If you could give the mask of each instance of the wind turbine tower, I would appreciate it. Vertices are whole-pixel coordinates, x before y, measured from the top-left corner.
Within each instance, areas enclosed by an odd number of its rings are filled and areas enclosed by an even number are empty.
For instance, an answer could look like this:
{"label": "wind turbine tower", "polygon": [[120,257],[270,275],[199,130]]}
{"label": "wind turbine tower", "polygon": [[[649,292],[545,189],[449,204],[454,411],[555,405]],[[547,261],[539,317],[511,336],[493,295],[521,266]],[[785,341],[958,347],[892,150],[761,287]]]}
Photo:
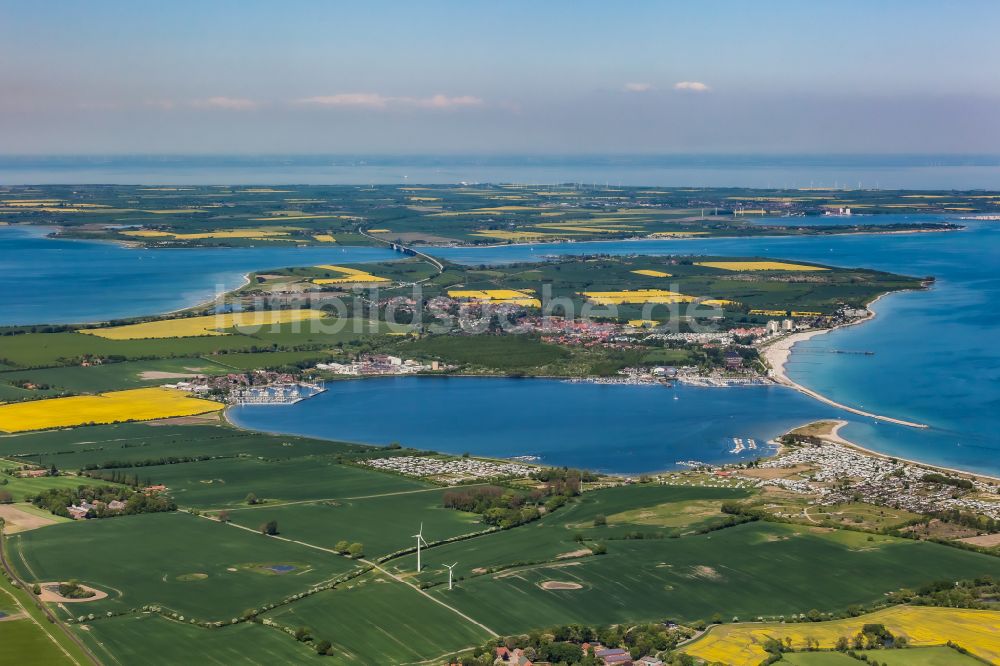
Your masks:
{"label": "wind turbine tower", "polygon": [[457,562],[451,565],[444,565],[448,570],[449,572],[448,589],[451,590],[453,589],[453,569],[457,564]]}
{"label": "wind turbine tower", "polygon": [[418,574],[422,570],[421,557],[421,546],[427,546],[427,543],[424,539],[422,535],[422,524],[421,522],[419,532],[415,535],[413,535],[416,540],[417,569]]}

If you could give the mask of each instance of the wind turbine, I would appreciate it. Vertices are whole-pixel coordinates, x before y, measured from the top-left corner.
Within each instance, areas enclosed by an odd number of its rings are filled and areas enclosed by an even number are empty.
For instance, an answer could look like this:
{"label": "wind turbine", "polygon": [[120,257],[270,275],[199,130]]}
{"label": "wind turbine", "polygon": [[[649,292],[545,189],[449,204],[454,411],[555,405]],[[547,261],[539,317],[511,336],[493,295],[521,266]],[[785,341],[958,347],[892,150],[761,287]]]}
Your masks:
{"label": "wind turbine", "polygon": [[448,569],[449,573],[448,589],[452,591],[453,585],[453,569],[457,564],[457,562],[451,565],[443,565]]}
{"label": "wind turbine", "polygon": [[422,535],[422,523],[421,521],[419,533],[412,536],[416,539],[416,543],[417,551],[416,549],[417,559],[417,570],[418,574],[422,569],[421,560],[421,545],[427,546],[427,543],[424,539]]}

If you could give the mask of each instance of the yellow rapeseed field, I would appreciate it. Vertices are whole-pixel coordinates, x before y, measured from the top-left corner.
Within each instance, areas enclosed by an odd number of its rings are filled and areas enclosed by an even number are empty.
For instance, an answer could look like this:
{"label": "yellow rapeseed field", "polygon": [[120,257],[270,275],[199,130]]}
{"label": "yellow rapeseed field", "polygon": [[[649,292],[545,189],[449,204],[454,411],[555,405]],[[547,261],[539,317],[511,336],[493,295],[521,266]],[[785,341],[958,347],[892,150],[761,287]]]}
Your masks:
{"label": "yellow rapeseed field", "polygon": [[787,310],[754,309],[750,310],[750,314],[755,315],[759,315],[779,317],[783,317],[789,315]]}
{"label": "yellow rapeseed field", "polygon": [[793,649],[805,649],[808,637],[818,641],[820,649],[832,649],[841,635],[851,639],[867,623],[881,623],[894,635],[907,637],[911,645],[916,647],[942,645],[952,641],[988,663],[1000,663],[1000,642],[996,638],[1000,633],[1000,611],[929,607],[896,606],[862,616],[826,622],[739,624],[715,626],[702,637],[683,650],[690,655],[711,662],[719,662],[736,666],[755,666],[768,656],[762,646],[768,638],[783,640],[791,637]]}
{"label": "yellow rapeseed field", "polygon": [[192,337],[201,336],[226,335],[225,330],[230,328],[279,324],[322,318],[324,314],[321,310],[302,309],[298,310],[279,310],[233,313],[195,317],[168,319],[104,328],[82,329],[77,332],[115,340]]}
{"label": "yellow rapeseed field", "polygon": [[658,326],[660,322],[653,320],[638,319],[636,320],[629,320],[627,323],[628,326],[636,328],[652,328]]}
{"label": "yellow rapeseed field", "polygon": [[496,303],[507,303],[530,307],[541,307],[540,301],[525,291],[505,289],[489,289],[485,290],[448,290],[448,296],[452,298],[473,300]]}
{"label": "yellow rapeseed field", "polygon": [[365,283],[388,282],[388,278],[373,275],[365,271],[332,265],[320,265],[315,268],[339,273],[344,277],[332,278],[318,278],[311,280],[315,284],[321,285],[332,284],[350,284]]}
{"label": "yellow rapeseed field", "polygon": [[123,235],[142,238],[172,238],[178,240],[221,239],[232,239],[236,238],[258,240],[267,240],[277,237],[288,236],[289,231],[277,230],[244,229],[240,230],[232,230],[192,233],[177,233],[149,230],[134,230],[121,232]]}
{"label": "yellow rapeseed field", "polygon": [[225,406],[219,403],[193,397],[188,393],[172,389],[156,387],[118,391],[89,396],[75,396],[0,405],[0,432],[12,433],[91,424],[103,424],[127,421],[136,421],[195,415],[221,410]]}
{"label": "yellow rapeseed field", "polygon": [[329,218],[347,219],[346,216],[330,214],[302,214],[294,212],[273,213],[270,217],[265,217],[251,218],[252,221],[293,220],[316,219],[331,219]]}
{"label": "yellow rapeseed field", "polygon": [[334,236],[330,234],[317,234],[312,237],[317,241],[332,243],[337,242]]}
{"label": "yellow rapeseed field", "polygon": [[581,292],[587,299],[595,303],[603,305],[657,303],[666,304],[692,302],[697,298],[671,291],[655,289],[640,289],[642,290],[604,291],[595,291]]}
{"label": "yellow rapeseed field", "polygon": [[542,210],[534,206],[508,205],[504,206],[486,207],[463,211],[448,211],[434,214],[431,216],[447,217],[452,216],[475,215],[503,212],[521,212]]}
{"label": "yellow rapeseed field", "polygon": [[391,229],[372,229],[368,231],[371,233],[391,233]]}
{"label": "yellow rapeseed field", "polygon": [[635,230],[639,228],[633,225],[626,225],[614,224],[588,225],[586,221],[578,222],[566,221],[568,222],[546,223],[534,225],[538,228],[560,231],[566,231],[588,233],[619,233],[625,231]]}
{"label": "yellow rapeseed field", "polygon": [[168,215],[194,213],[202,213],[207,211],[195,208],[179,208],[177,209],[144,209],[142,212],[154,214]]}
{"label": "yellow rapeseed field", "polygon": [[668,231],[664,232],[655,232],[648,235],[653,238],[683,238],[707,234],[709,232],[699,231]]}
{"label": "yellow rapeseed field", "polygon": [[474,235],[505,240],[549,240],[560,237],[554,234],[535,232],[521,231],[489,230],[487,231],[480,231],[474,232]]}
{"label": "yellow rapeseed field", "polygon": [[671,274],[661,271],[649,269],[640,269],[631,271],[632,273],[645,276],[663,278],[667,277],[671,277]]}
{"label": "yellow rapeseed field", "polygon": [[708,262],[696,262],[697,265],[724,270],[736,271],[825,271],[830,269],[821,267],[782,262],[766,261],[712,261]]}

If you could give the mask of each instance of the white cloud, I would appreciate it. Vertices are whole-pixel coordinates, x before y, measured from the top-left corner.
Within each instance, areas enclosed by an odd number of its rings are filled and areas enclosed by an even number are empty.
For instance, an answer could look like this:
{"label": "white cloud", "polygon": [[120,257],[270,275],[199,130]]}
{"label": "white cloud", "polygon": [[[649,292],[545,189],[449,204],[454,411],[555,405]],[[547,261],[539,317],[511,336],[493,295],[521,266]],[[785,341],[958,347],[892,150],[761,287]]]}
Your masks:
{"label": "white cloud", "polygon": [[480,98],[467,95],[450,97],[442,94],[437,94],[427,98],[398,98],[401,102],[408,103],[427,108],[435,108],[439,109],[459,107],[481,106],[484,101]]}
{"label": "white cloud", "polygon": [[241,111],[254,109],[259,106],[256,101],[244,98],[238,98],[222,96],[214,96],[206,99],[193,102],[193,106],[204,108],[209,108]]}
{"label": "white cloud", "polygon": [[649,83],[637,82],[632,82],[624,84],[624,90],[628,92],[632,92],[636,93],[647,92],[653,90],[653,86]]}
{"label": "white cloud", "polygon": [[297,104],[314,106],[331,107],[357,107],[377,109],[385,109],[391,107],[414,107],[434,109],[445,109],[465,107],[481,106],[484,102],[481,98],[467,95],[459,96],[450,96],[439,94],[428,97],[387,96],[376,93],[361,93],[342,93],[324,96],[316,96],[294,100]]}
{"label": "white cloud", "polygon": [[707,84],[696,81],[682,81],[674,84],[674,89],[678,90],[696,92],[707,92],[712,89]]}
{"label": "white cloud", "polygon": [[357,107],[384,108],[388,103],[390,98],[374,93],[342,93],[333,95],[309,97],[296,100],[296,103],[308,105],[335,107]]}

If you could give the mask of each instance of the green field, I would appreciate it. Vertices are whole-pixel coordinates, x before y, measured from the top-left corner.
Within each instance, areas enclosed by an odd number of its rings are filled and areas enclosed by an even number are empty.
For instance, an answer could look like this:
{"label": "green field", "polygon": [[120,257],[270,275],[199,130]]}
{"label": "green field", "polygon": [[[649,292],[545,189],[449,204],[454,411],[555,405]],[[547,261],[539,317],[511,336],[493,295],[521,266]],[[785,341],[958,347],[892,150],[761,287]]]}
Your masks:
{"label": "green field", "polygon": [[[8,538],[8,553],[23,578],[28,581],[54,581],[74,578],[108,593],[108,598],[74,606],[70,612],[92,612],[119,611],[155,604],[201,620],[228,620],[250,608],[273,602],[354,569],[355,564],[348,559],[182,513],[131,516],[102,520],[65,523],[14,535]],[[287,563],[297,568],[280,576],[266,570],[266,565]],[[185,580],[191,574],[205,574],[204,578]]]}
{"label": "green field", "polygon": [[[8,482],[0,486],[0,491],[7,491],[11,493],[15,502],[23,502],[28,498],[46,490],[57,488],[76,488],[81,485],[97,485],[101,483],[90,479],[74,476],[64,476],[29,478],[24,478],[4,475],[0,477],[0,482],[4,481]],[[0,470],[13,466],[0,459]]]}
{"label": "green field", "polygon": [[[240,430],[224,425],[152,425],[141,423],[102,425],[65,430],[29,433],[0,439],[0,449],[5,457],[48,467],[54,464],[58,469],[69,470],[79,469],[88,464],[101,465],[114,462],[131,464],[168,457],[217,456],[225,457],[246,456],[271,460],[282,460],[313,455],[348,456],[373,450],[372,447],[284,435],[274,435]],[[144,467],[126,469],[144,477]]]}
{"label": "green field", "polygon": [[290,606],[270,612],[268,616],[280,624],[293,627],[304,626],[311,628],[317,638],[329,640],[334,646],[336,663],[363,664],[403,664],[430,661],[436,664],[448,653],[480,645],[491,637],[486,631],[446,608],[428,599],[412,588],[383,575],[369,574],[346,588],[320,593]]}
{"label": "green field", "polygon": [[332,549],[338,541],[360,542],[364,545],[366,556],[372,558],[414,546],[414,536],[423,522],[424,538],[431,542],[479,531],[486,528],[476,515],[444,508],[442,502],[443,489],[431,489],[359,499],[340,499],[335,501],[249,509],[230,511],[233,523],[254,528],[269,520],[277,520],[282,536]]}
{"label": "green field", "polygon": [[319,659],[311,649],[277,630],[250,623],[243,623],[218,629],[207,629],[164,618],[156,614],[139,614],[100,620],[86,625],[86,630],[80,628],[77,633],[86,640],[94,653],[108,664],[144,664],[168,666],[183,663],[191,663],[196,650],[198,664],[242,664],[266,666],[284,663],[300,663]]}
{"label": "green field", "polygon": [[[756,522],[727,527],[734,519],[718,510],[723,501],[750,497],[751,490],[684,485],[633,484],[591,491],[529,524],[436,546],[439,541],[485,530],[479,515],[443,508],[445,488],[344,463],[372,453],[371,447],[240,431],[225,425],[166,425],[122,424],[2,438],[10,459],[55,464],[64,469],[114,462],[112,469],[167,486],[181,507],[229,512],[232,525],[180,512],[62,523],[8,536],[8,554],[27,581],[79,580],[109,594],[107,599],[76,604],[59,611],[64,617],[95,614],[89,630],[76,629],[97,652],[130,664],[152,644],[157,652],[151,663],[170,663],[181,656],[186,642],[204,643],[204,659],[218,663],[299,661],[312,658],[309,648],[275,628],[249,624],[207,630],[189,621],[226,621],[359,569],[360,563],[331,552],[338,541],[361,542],[369,560],[413,547],[418,528],[432,545],[423,550],[424,571],[417,573],[414,553],[393,557],[382,565],[388,573],[374,571],[265,613],[283,627],[307,626],[316,638],[334,643],[333,664],[406,663],[432,660],[486,641],[491,630],[504,635],[568,622],[592,625],[669,619],[689,623],[719,614],[744,620],[869,604],[902,587],[916,588],[928,581],[1000,574],[1000,559],[931,543],[822,527]],[[140,614],[142,606],[157,605],[186,618],[183,622]],[[206,460],[146,465],[165,456],[216,456]],[[261,524],[277,521],[276,539],[258,534]],[[446,564],[455,563],[456,588],[448,591]],[[266,502],[251,506],[244,502],[249,492]],[[100,615],[139,610],[110,620]],[[388,574],[424,589],[433,599]],[[794,658],[837,658],[825,653]],[[912,651],[934,663],[932,653]]]}
{"label": "green field", "polygon": [[[855,225],[801,225],[797,216],[774,221],[773,225],[754,224],[761,216],[814,215],[845,205],[866,213],[995,212],[995,204],[988,198],[960,192],[918,193],[915,198],[903,191],[713,188],[651,189],[638,187],[532,187],[483,184],[474,186],[434,185],[412,188],[393,185],[360,186],[283,186],[275,188],[197,187],[152,190],[133,186],[47,186],[30,190],[14,188],[4,194],[8,200],[46,198],[55,200],[42,207],[0,206],[0,214],[12,223],[49,224],[58,219],[65,237],[125,240],[160,247],[293,245],[324,244],[316,235],[333,235],[338,245],[376,244],[380,241],[358,233],[358,228],[386,230],[372,235],[387,242],[489,244],[538,240],[587,240],[642,237],[654,234],[737,236],[824,234],[885,228],[876,217],[860,218]],[[284,233],[267,237],[172,237],[167,234],[276,229]],[[143,238],[132,235],[122,224],[162,233],[158,236]],[[919,222],[901,228],[921,228]]]}
{"label": "green field", "polygon": [[[188,507],[213,508],[245,506],[244,500],[250,492],[267,503],[340,498],[409,491],[429,488],[427,484],[400,476],[379,473],[371,470],[339,464],[330,456],[310,456],[276,461],[244,457],[137,468],[133,470],[142,477],[166,486],[179,505]],[[265,509],[253,509],[254,515]]]}
{"label": "green field", "polygon": [[79,393],[94,393],[126,388],[161,385],[178,379],[162,376],[157,373],[165,373],[182,375],[201,374],[213,375],[224,374],[230,370],[214,362],[201,358],[171,358],[130,361],[91,366],[70,365],[65,367],[0,372],[0,384],[21,380],[52,387],[47,390],[27,392],[31,394],[47,395],[64,392]]}
{"label": "green field", "polygon": [[[535,565],[467,578],[450,594],[441,587],[434,588],[434,594],[450,598],[456,606],[505,634],[561,623],[603,624],[617,621],[671,618],[687,621],[705,619],[717,612],[728,618],[803,613],[819,605],[832,610],[879,600],[885,592],[931,580],[1000,573],[1000,559],[927,543],[897,539],[865,549],[851,547],[812,531],[776,524],[753,523],[701,535],[670,539],[609,541],[607,555],[587,557],[577,561]],[[459,561],[456,572],[469,577],[481,562],[473,558],[461,559],[461,552],[437,553],[432,549],[426,556],[429,563]],[[546,581],[571,582],[581,587],[573,590],[544,590],[539,586]],[[489,535],[488,539],[500,539],[505,535]]]}
{"label": "green field", "polygon": [[[859,651],[870,659],[891,666],[974,666],[983,662],[947,647],[929,647],[925,648],[917,648]],[[788,653],[783,656],[782,661],[794,666],[855,666],[859,661],[838,652],[805,652],[803,653]]]}
{"label": "green field", "polygon": [[26,592],[13,587],[4,575],[0,575],[0,610],[7,618],[0,620],[0,664],[14,664],[28,666],[49,666],[55,664],[74,664],[84,666],[90,663],[81,649],[71,641],[63,631],[49,623],[42,612],[36,608]]}

